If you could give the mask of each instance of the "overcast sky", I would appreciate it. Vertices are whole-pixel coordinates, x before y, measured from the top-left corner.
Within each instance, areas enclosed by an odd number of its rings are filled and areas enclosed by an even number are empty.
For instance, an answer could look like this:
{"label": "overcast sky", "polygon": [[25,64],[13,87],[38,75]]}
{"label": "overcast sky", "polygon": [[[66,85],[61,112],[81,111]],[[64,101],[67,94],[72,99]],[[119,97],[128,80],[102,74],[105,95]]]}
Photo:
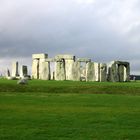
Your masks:
{"label": "overcast sky", "polygon": [[10,67],[12,61],[17,60],[22,64],[31,65],[31,55],[34,53],[48,53],[49,57],[53,57],[58,54],[73,54],[79,57],[84,57],[90,58],[94,61],[99,62],[109,62],[113,60],[118,60],[129,61],[131,64],[131,74],[140,74],[140,0],[0,0],[0,72],[2,72],[5,68]]}

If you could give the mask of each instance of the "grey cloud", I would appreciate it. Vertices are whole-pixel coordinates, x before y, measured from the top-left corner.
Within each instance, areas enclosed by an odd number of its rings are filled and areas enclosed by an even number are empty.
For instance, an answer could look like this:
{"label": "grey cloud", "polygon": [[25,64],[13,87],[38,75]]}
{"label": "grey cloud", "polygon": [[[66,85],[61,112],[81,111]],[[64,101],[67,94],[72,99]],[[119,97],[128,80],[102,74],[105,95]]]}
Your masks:
{"label": "grey cloud", "polygon": [[[124,22],[122,17],[119,18],[121,12],[123,12],[123,7],[120,7],[121,10],[117,13],[113,11],[113,6],[117,5],[117,9],[121,5],[121,1],[113,4],[109,1],[106,2],[102,0],[98,2],[86,5],[77,3],[72,0],[71,1],[59,0],[48,1],[43,0],[37,1],[29,0],[31,1],[23,0],[20,1],[14,0],[11,3],[10,0],[6,0],[1,2],[0,10],[0,50],[0,59],[15,58],[24,58],[28,58],[31,63],[31,53],[39,53],[46,52],[51,57],[59,53],[67,53],[74,54],[79,57],[88,57],[95,61],[106,62],[117,59],[126,60],[131,61],[133,67],[132,71],[139,71],[138,65],[140,65],[139,61],[140,57],[139,55],[140,47],[139,49],[140,42],[133,42],[129,41],[135,36],[136,38],[139,34],[138,28],[134,28],[128,33],[124,34],[123,31],[125,26],[127,26],[127,21],[130,21],[129,16]],[[0,65],[4,65],[2,61]],[[115,23],[113,19],[115,19]],[[121,20],[119,23],[119,19]]]}

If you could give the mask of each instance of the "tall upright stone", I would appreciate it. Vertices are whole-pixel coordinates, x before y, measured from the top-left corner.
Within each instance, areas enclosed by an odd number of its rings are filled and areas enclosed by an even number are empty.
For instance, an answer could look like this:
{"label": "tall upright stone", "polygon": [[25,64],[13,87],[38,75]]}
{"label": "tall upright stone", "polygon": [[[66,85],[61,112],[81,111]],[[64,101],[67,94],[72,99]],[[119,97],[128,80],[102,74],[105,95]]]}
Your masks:
{"label": "tall upright stone", "polygon": [[18,62],[13,62],[12,65],[12,77],[18,77],[19,76],[18,69]]}
{"label": "tall upright stone", "polygon": [[118,66],[115,61],[113,61],[110,63],[109,70],[109,75],[108,73],[109,79],[108,77],[109,81],[114,82],[118,82],[119,80],[118,70]]}
{"label": "tall upright stone", "polygon": [[97,81],[97,83],[100,79],[100,72],[99,67],[100,69],[100,64],[95,62],[88,62],[86,65],[86,81]]}
{"label": "tall upright stone", "polygon": [[35,79],[39,79],[39,60],[38,59],[34,59],[32,63],[32,78]]}
{"label": "tall upright stone", "polygon": [[28,70],[27,66],[23,65],[22,64],[20,71],[20,77],[26,77],[28,74]]}
{"label": "tall upright stone", "polygon": [[75,61],[75,56],[73,55],[58,55],[54,58],[57,60],[58,59],[64,59],[65,61],[65,68],[66,76],[66,80],[73,80],[73,64]]}
{"label": "tall upright stone", "polygon": [[80,69],[80,62],[76,61],[74,62],[73,62],[72,66],[72,70],[71,75],[72,73],[71,77],[72,75],[71,79],[74,81],[80,81],[81,76]]}
{"label": "tall upright stone", "polygon": [[126,67],[124,74],[125,72],[124,80],[125,78],[127,83],[128,82],[130,81],[130,63],[128,62],[126,62],[125,69]]}
{"label": "tall upright stone", "polygon": [[11,76],[10,71],[8,68],[6,72],[6,77],[10,77]]}
{"label": "tall upright stone", "polygon": [[100,63],[98,63],[94,62],[95,75],[95,81],[99,82],[100,80]]}
{"label": "tall upright stone", "polygon": [[32,78],[35,79],[41,79],[42,67],[43,67],[42,64],[44,63],[41,63],[46,61],[44,60],[48,58],[48,54],[33,54],[32,57]]}
{"label": "tall upright stone", "polygon": [[119,82],[123,82],[127,80],[124,79],[126,74],[125,71],[126,70],[124,65],[119,65],[118,68],[119,80]]}
{"label": "tall upright stone", "polygon": [[94,62],[88,62],[86,65],[86,81],[95,81],[95,75]]}
{"label": "tall upright stone", "polygon": [[118,61],[112,61],[110,66],[109,69],[108,77],[109,81],[114,82],[123,82],[131,80],[129,79],[130,77],[130,64],[128,62]]}
{"label": "tall upright stone", "polygon": [[107,80],[107,65],[104,63],[100,63],[100,82],[106,82]]}
{"label": "tall upright stone", "polygon": [[65,60],[62,58],[57,58],[55,65],[55,80],[66,80],[66,76],[65,67]]}
{"label": "tall upright stone", "polygon": [[50,75],[51,77],[50,72],[50,62],[42,62],[40,70],[40,78],[38,79],[45,80],[50,80],[51,79]]}

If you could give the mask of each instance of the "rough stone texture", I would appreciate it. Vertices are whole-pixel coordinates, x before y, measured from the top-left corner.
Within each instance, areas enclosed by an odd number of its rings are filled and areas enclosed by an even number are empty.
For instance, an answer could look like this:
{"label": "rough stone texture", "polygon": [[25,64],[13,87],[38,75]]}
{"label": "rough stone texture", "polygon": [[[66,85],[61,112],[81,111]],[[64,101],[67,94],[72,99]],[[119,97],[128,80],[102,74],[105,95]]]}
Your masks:
{"label": "rough stone texture", "polygon": [[73,66],[74,60],[65,60],[65,64],[66,76],[66,80],[73,80],[73,72],[72,74],[73,70]]}
{"label": "rough stone texture", "polygon": [[130,80],[130,64],[128,64],[126,68],[126,75],[125,76],[126,82],[129,82]]}
{"label": "rough stone texture", "polygon": [[85,58],[78,58],[77,61],[80,62],[87,62],[85,63],[90,62],[91,62],[91,59]]}
{"label": "rough stone texture", "polygon": [[107,80],[107,65],[104,63],[100,63],[100,79],[99,77],[100,81],[101,82],[106,82]]}
{"label": "rough stone texture", "polygon": [[125,77],[124,73],[127,74],[123,71],[125,70],[125,66],[123,65],[119,65],[118,68],[119,80],[119,82],[122,82],[127,81],[123,78]]}
{"label": "rough stone texture", "polygon": [[44,60],[48,58],[48,54],[33,54],[32,57],[33,61],[32,59],[33,63],[32,61],[32,78],[35,79],[41,79],[42,78],[41,74],[42,76],[42,68],[43,70],[42,66],[43,68],[42,64],[44,63],[41,63],[46,61]]}
{"label": "rough stone texture", "polygon": [[34,59],[32,62],[32,78],[35,79],[39,79],[39,60],[38,59]]}
{"label": "rough stone texture", "polygon": [[109,81],[114,82],[118,82],[119,80],[118,69],[118,65],[114,62],[116,61],[112,61],[110,64],[109,69]]}
{"label": "rough stone texture", "polygon": [[34,54],[32,55],[32,59],[44,59],[48,58],[48,54],[42,54],[44,53],[40,54]]}
{"label": "rough stone texture", "polygon": [[95,62],[94,61],[94,65],[95,75],[95,81],[99,82],[100,80],[100,64]]}
{"label": "rough stone texture", "polygon": [[55,62],[55,59],[53,58],[49,58],[45,59],[45,62]]}
{"label": "rough stone texture", "polygon": [[50,62],[42,62],[40,69],[39,79],[44,80],[50,80],[51,76],[50,78]]}
{"label": "rough stone texture", "polygon": [[128,62],[118,61],[112,61],[109,67],[108,80],[112,82],[123,82],[131,80],[129,79],[130,77],[130,64]]}
{"label": "rough stone texture", "polygon": [[19,76],[18,69],[18,62],[13,62],[12,65],[12,77],[16,77]]}
{"label": "rough stone texture", "polygon": [[76,61],[74,63],[73,61],[72,68],[72,73],[71,71],[72,76],[72,80],[75,81],[80,81],[81,76],[80,69],[80,62]]}
{"label": "rough stone texture", "polygon": [[28,74],[28,70],[27,66],[23,65],[22,64],[20,71],[20,77],[26,77]]}
{"label": "rough stone texture", "polygon": [[18,80],[17,84],[24,85],[28,83],[29,82],[25,79],[21,79],[19,80]]}
{"label": "rough stone texture", "polygon": [[[130,73],[130,65],[128,62],[116,61],[112,61],[108,69],[108,75],[107,72],[107,65],[102,63],[99,63],[91,62],[91,59],[83,58],[76,59],[74,55],[68,55],[66,54],[62,55],[58,55],[54,57],[56,58],[48,58],[48,55],[46,54],[33,54],[32,56],[33,60],[32,69],[32,78],[36,79],[51,80],[69,80],[78,81],[87,79],[85,80],[88,81],[97,81],[104,82],[108,80],[109,81],[115,82],[120,81],[120,82],[129,81]],[[55,63],[55,68],[52,69],[52,64]],[[86,66],[81,65],[83,64],[86,64]]]}
{"label": "rough stone texture", "polygon": [[56,61],[58,59],[71,60],[75,60],[75,56],[74,55],[70,55],[67,54],[63,55],[59,55],[55,56]]}
{"label": "rough stone texture", "polygon": [[66,76],[65,67],[65,60],[61,58],[59,59],[57,59],[55,66],[55,80],[66,80]]}
{"label": "rough stone texture", "polygon": [[97,81],[97,83],[100,79],[99,80],[100,77],[99,72],[100,74],[99,66],[100,68],[100,64],[95,62],[90,62],[86,64],[86,81]]}
{"label": "rough stone texture", "polygon": [[95,75],[94,62],[90,62],[86,64],[86,81],[95,81]]}
{"label": "rough stone texture", "polygon": [[45,60],[44,58],[42,59],[43,58],[39,59],[39,79],[42,79],[42,73],[44,68],[43,64],[45,63],[42,63],[46,61]]}

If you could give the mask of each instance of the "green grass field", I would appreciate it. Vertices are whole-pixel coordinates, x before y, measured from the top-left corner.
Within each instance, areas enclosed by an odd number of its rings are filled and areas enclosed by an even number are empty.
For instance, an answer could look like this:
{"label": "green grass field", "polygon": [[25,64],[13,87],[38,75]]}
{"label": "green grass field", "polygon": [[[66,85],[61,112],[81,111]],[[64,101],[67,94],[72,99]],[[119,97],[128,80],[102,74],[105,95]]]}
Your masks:
{"label": "green grass field", "polygon": [[28,85],[17,85],[16,81],[0,79],[0,140],[140,140],[140,82],[120,83],[107,83],[85,82],[77,82],[65,81],[61,82],[51,81],[47,81],[33,80],[29,81]]}

